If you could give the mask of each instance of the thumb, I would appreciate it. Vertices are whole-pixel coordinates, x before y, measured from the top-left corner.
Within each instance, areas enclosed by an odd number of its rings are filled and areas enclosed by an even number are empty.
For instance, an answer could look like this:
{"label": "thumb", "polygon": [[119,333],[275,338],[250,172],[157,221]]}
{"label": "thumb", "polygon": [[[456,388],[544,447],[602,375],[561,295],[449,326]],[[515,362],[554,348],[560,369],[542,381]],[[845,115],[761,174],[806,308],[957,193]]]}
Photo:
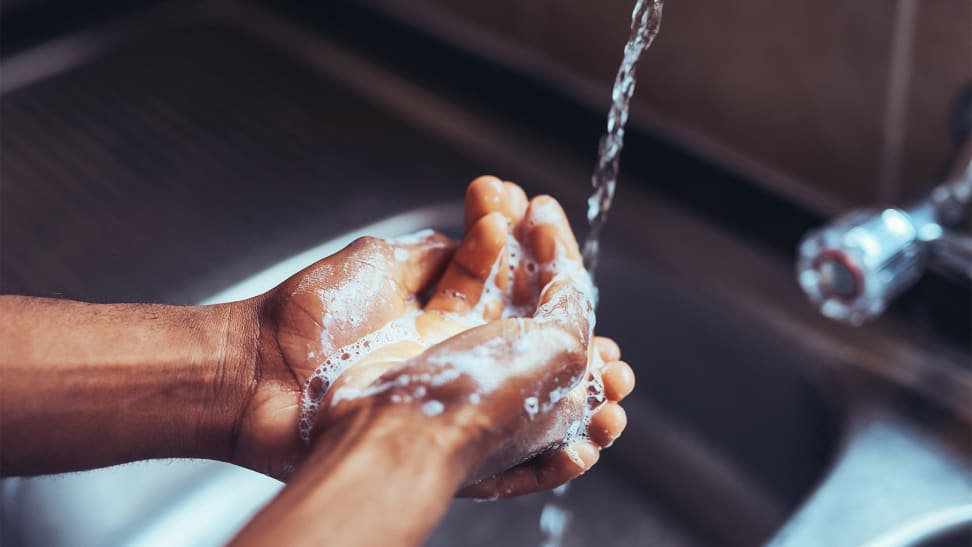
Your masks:
{"label": "thumb", "polygon": [[361,237],[340,251],[302,270],[273,290],[286,301],[297,299],[298,305],[287,309],[289,313],[307,315],[327,332],[325,347],[320,350],[327,353],[360,338],[401,315],[411,297],[432,284],[446,266],[456,245],[447,237],[430,230],[392,240],[386,240],[372,237]]}
{"label": "thumb", "polygon": [[534,319],[540,323],[553,323],[574,334],[584,347],[589,346],[595,324],[594,301],[594,287],[589,275],[581,266],[558,274],[543,288]]}

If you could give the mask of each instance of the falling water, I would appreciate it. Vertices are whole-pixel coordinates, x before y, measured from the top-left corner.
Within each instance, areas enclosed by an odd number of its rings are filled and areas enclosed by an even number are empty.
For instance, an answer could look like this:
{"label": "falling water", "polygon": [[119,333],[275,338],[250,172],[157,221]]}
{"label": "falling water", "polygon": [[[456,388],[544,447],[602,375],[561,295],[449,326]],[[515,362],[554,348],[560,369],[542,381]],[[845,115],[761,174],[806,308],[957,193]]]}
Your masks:
{"label": "falling water", "polygon": [[540,529],[543,536],[539,547],[562,547],[565,534],[572,515],[571,511],[564,503],[564,498],[569,487],[569,483],[565,483],[552,491],[550,498],[543,506],[540,518]]}
{"label": "falling water", "polygon": [[[660,28],[663,0],[637,0],[633,11],[629,38],[625,46],[623,58],[615,79],[607,122],[607,132],[599,142],[599,156],[592,178],[594,192],[588,200],[588,218],[590,230],[583,246],[584,263],[592,276],[597,266],[599,251],[599,239],[612,204],[618,175],[620,154],[623,147],[624,130],[629,114],[630,102],[636,85],[636,65],[643,51],[650,47]],[[542,510],[540,522],[542,536],[541,547],[561,547],[572,515],[564,502],[569,483],[554,490]]]}
{"label": "falling water", "polygon": [[590,230],[583,246],[583,253],[585,264],[592,275],[597,267],[599,248],[599,239],[613,201],[619,167],[619,159],[623,144],[625,126],[628,119],[630,101],[636,85],[636,65],[643,51],[651,45],[660,28],[663,0],[637,0],[632,15],[631,30],[622,61],[617,73],[612,93],[612,100],[607,121],[607,132],[599,141],[599,156],[592,178],[592,184],[595,190],[588,200],[588,218]]}

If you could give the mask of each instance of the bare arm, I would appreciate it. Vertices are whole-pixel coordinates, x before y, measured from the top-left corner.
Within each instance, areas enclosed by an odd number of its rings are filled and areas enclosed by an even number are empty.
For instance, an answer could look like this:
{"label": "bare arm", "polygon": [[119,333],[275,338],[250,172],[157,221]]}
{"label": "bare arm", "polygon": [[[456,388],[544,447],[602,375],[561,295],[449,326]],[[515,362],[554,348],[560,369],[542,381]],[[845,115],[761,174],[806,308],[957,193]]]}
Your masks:
{"label": "bare arm", "polygon": [[[491,474],[506,468],[550,444],[549,435],[564,439],[563,405],[552,399],[558,387],[575,385],[587,369],[588,318],[574,309],[586,300],[569,282],[553,282],[534,320],[501,320],[468,331],[450,339],[397,368],[388,371],[358,395],[342,398],[332,391],[319,418],[314,450],[278,497],[265,507],[232,542],[235,547],[266,544],[351,546],[358,545],[408,546],[421,544],[442,517],[456,491],[471,478],[480,478],[484,464]],[[536,416],[523,412],[523,399],[531,395],[544,402]],[[515,477],[539,483],[542,475],[526,472]],[[422,410],[429,400],[437,402],[441,410],[430,413]],[[594,462],[577,462],[581,468]]]}
{"label": "bare arm", "polygon": [[460,454],[468,443],[459,430],[428,424],[429,419],[419,412],[408,413],[406,408],[380,409],[369,405],[357,410],[338,425],[327,430],[317,441],[315,449],[281,494],[253,519],[231,544],[235,547],[273,545],[324,545],[341,546],[366,545],[405,546],[421,544],[444,514],[451,499],[469,471],[469,462],[475,459]]}
{"label": "bare arm", "polygon": [[[306,456],[307,448],[297,435],[297,403],[309,361],[292,366],[284,360],[280,340],[306,360],[308,344],[321,341],[321,316],[336,311],[324,309],[319,300],[313,313],[306,305],[308,297],[356,279],[366,281],[366,291],[355,294],[355,308],[336,312],[343,321],[353,312],[361,329],[374,329],[398,314],[415,292],[434,279],[451,253],[451,243],[441,235],[430,235],[420,241],[395,246],[367,237],[296,275],[276,289],[250,300],[211,306],[178,306],[143,304],[93,304],[66,300],[0,295],[0,476],[31,475],[83,470],[151,458],[193,457],[228,461],[281,479]],[[396,252],[405,252],[405,260],[395,260]],[[339,327],[328,334],[342,336]]]}
{"label": "bare arm", "polygon": [[[351,545],[366,544],[413,545],[422,541],[442,515],[456,490],[471,479],[483,479],[463,491],[479,497],[509,496],[553,487],[586,471],[624,426],[623,414],[599,411],[590,424],[599,441],[565,436],[568,426],[580,425],[590,393],[581,382],[587,369],[592,322],[590,301],[571,276],[553,280],[554,268],[541,269],[539,306],[534,317],[491,321],[452,337],[357,390],[330,389],[327,412],[317,416],[312,449],[297,436],[297,405],[308,377],[326,355],[416,308],[417,297],[440,277],[454,246],[441,235],[425,234],[396,242],[364,237],[256,299],[220,306],[101,305],[0,295],[0,472],[6,475],[52,473],[162,457],[201,457],[229,461],[280,478],[290,477],[290,483],[235,540],[239,545],[275,543]],[[542,266],[556,259],[570,231],[564,214],[551,198],[535,198],[537,213],[526,232]],[[464,301],[468,290],[482,289],[492,267],[473,269],[456,259],[466,277],[445,276],[465,290],[443,292]],[[619,373],[605,409],[612,409],[634,384],[628,366],[618,360],[602,374]],[[485,243],[507,244],[506,222],[480,238],[468,237],[469,254]],[[612,342],[600,356],[606,361],[620,358]],[[503,203],[487,192],[475,203]],[[490,212],[483,223],[498,218]]]}
{"label": "bare arm", "polygon": [[254,324],[245,303],[199,307],[134,304],[98,305],[72,301],[0,295],[0,430],[2,434],[0,472],[3,476],[43,474],[93,468],[148,458],[175,457],[230,458],[233,447],[233,437],[241,406],[253,384]]}

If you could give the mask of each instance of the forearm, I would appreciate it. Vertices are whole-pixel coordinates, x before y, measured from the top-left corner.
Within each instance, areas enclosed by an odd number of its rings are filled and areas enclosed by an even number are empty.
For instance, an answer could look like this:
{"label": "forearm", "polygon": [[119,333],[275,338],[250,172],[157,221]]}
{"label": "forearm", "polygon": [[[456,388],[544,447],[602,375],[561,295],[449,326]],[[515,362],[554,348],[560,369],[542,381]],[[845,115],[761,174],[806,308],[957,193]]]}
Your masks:
{"label": "forearm", "polygon": [[460,484],[479,458],[469,452],[471,444],[461,429],[427,424],[428,419],[419,412],[412,416],[393,408],[378,416],[370,410],[360,412],[325,431],[315,443],[316,448],[281,493],[251,521],[232,543],[234,547],[265,545],[320,545],[343,546],[370,545],[403,546],[421,544],[441,519]]}
{"label": "forearm", "polygon": [[100,305],[52,299],[0,296],[0,432],[0,473],[7,475],[38,474],[93,468],[142,459],[165,457],[194,457],[224,459],[230,456],[233,432],[243,396],[253,380],[251,367],[247,362],[255,344],[256,327],[243,304],[197,307],[134,304]]}

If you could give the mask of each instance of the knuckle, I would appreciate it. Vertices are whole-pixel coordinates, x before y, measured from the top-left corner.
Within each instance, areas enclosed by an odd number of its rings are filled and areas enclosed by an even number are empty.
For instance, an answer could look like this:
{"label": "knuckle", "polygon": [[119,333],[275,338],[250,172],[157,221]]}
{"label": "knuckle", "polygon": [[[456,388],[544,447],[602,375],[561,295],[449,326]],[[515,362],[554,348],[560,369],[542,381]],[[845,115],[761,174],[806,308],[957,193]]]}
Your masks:
{"label": "knuckle", "polygon": [[348,255],[348,259],[358,262],[371,267],[383,270],[387,268],[388,260],[389,256],[392,251],[389,243],[382,239],[370,236],[364,236],[356,239],[347,247]]}
{"label": "knuckle", "polygon": [[356,252],[371,252],[384,250],[388,244],[382,239],[371,236],[362,236],[353,241],[350,246]]}

